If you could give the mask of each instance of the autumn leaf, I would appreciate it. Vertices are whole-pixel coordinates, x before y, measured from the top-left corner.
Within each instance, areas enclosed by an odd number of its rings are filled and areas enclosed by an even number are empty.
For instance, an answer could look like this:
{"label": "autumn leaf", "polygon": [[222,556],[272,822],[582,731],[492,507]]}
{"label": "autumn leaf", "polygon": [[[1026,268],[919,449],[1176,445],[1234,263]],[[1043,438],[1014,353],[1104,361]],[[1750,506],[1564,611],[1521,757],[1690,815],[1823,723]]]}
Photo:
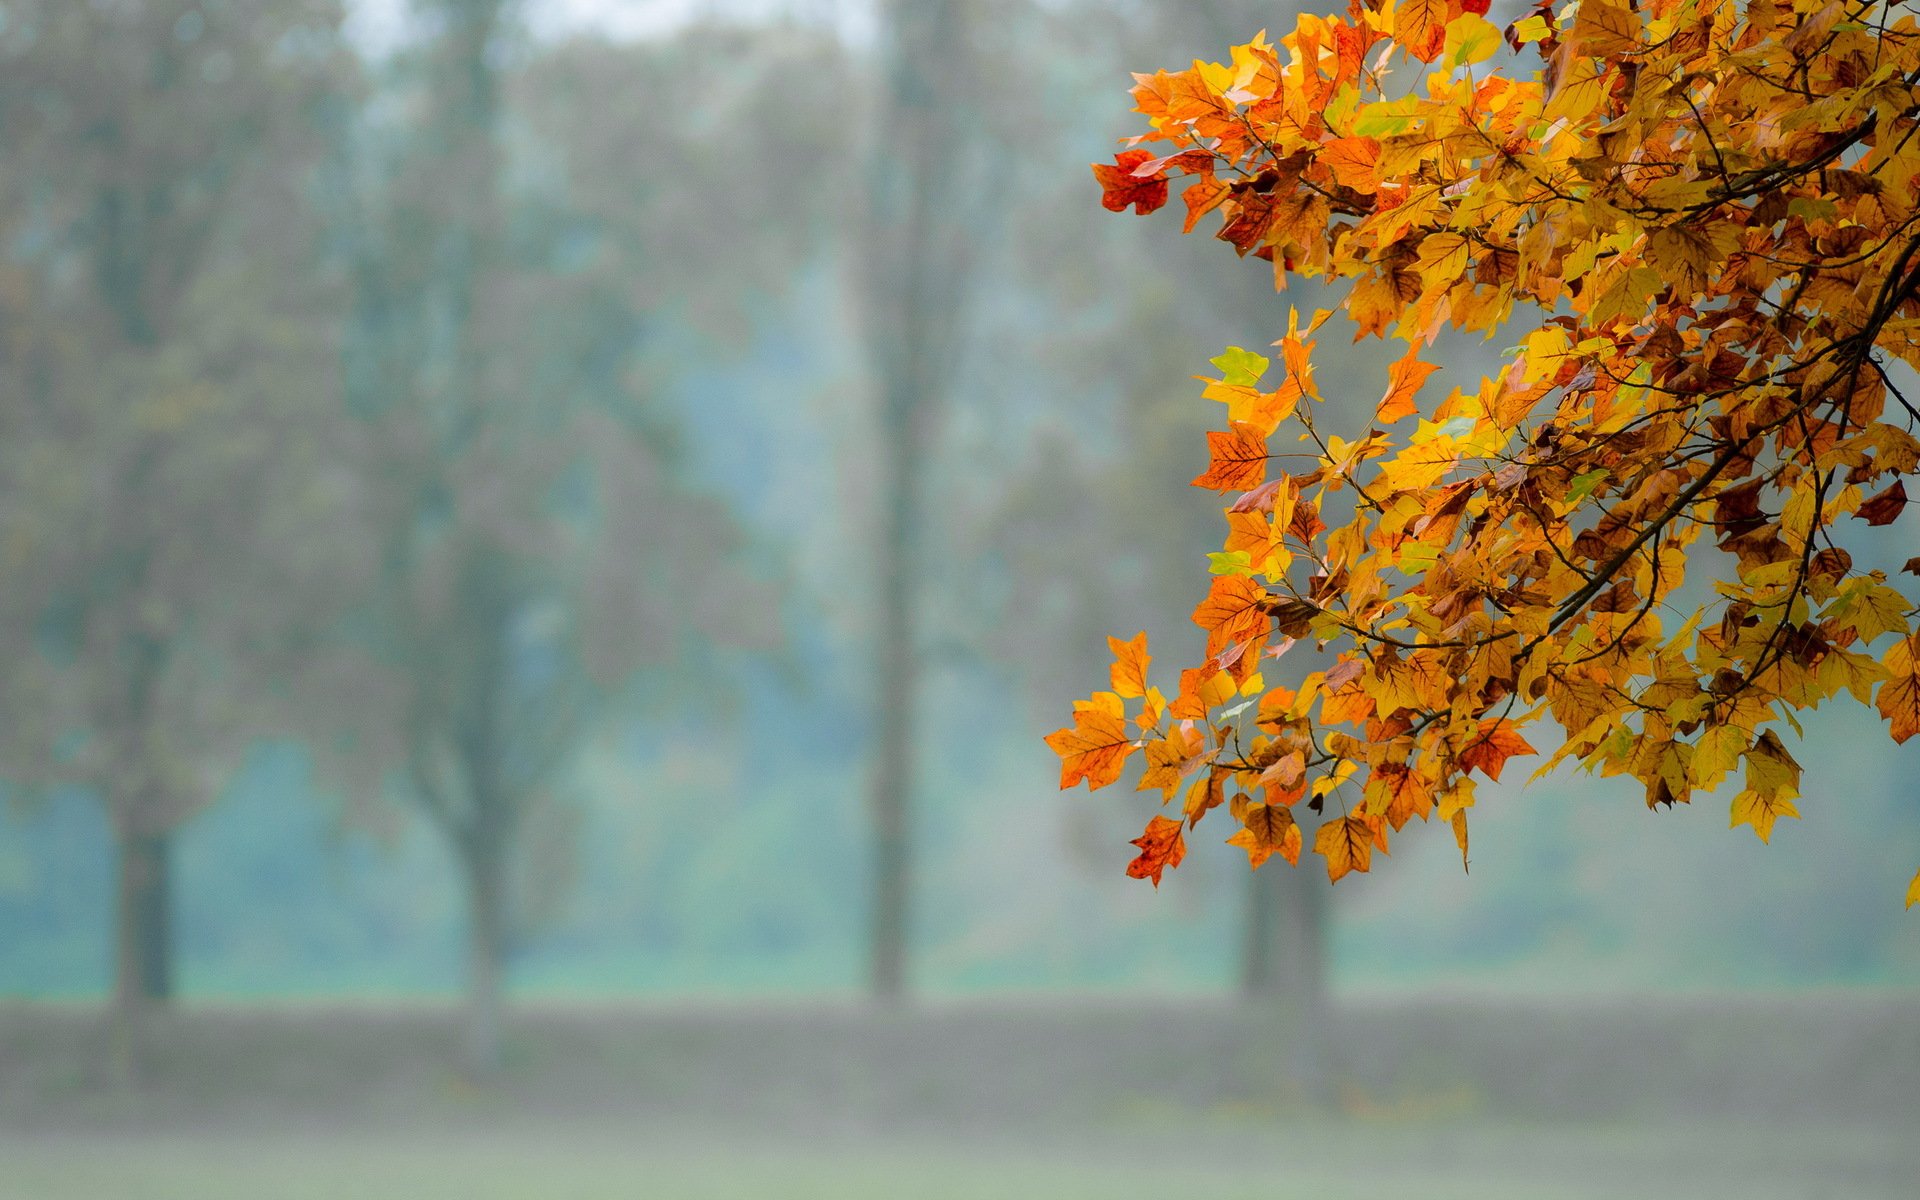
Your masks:
{"label": "autumn leaf", "polygon": [[1185,850],[1181,823],[1156,814],[1151,818],[1142,836],[1129,843],[1140,849],[1140,854],[1126,867],[1129,877],[1150,879],[1157,888],[1164,870],[1178,866],[1184,858]]}
{"label": "autumn leaf", "polygon": [[1855,510],[1854,515],[1873,526],[1882,526],[1890,524],[1900,516],[1907,502],[1907,498],[1903,481],[1896,480],[1884,490],[1864,502]]}
{"label": "autumn leaf", "polygon": [[1898,743],[1903,743],[1920,731],[1920,676],[1916,676],[1916,660],[1920,658],[1920,639],[1909,637],[1892,644],[1881,662],[1889,676],[1881,685],[1876,696],[1876,708],[1889,723],[1891,736]]}
{"label": "autumn leaf", "polygon": [[1377,175],[1380,148],[1377,140],[1369,137],[1348,137],[1335,139],[1322,144],[1319,153],[1319,161],[1328,166],[1339,184],[1361,192],[1375,192],[1380,184]]}
{"label": "autumn leaf", "polygon": [[1208,632],[1208,654],[1216,654],[1227,645],[1263,632],[1269,623],[1264,611],[1269,596],[1258,584],[1243,576],[1221,576],[1214,580],[1207,597],[1196,609],[1193,618],[1194,623]]}
{"label": "autumn leaf", "polygon": [[1463,768],[1477,768],[1490,779],[1497,781],[1504,763],[1512,756],[1538,753],[1512,726],[1511,722],[1498,718],[1480,721],[1479,730],[1458,753],[1457,758]]}
{"label": "autumn leaf", "polygon": [[1069,788],[1084,779],[1091,790],[1104,787],[1117,780],[1122,771],[1125,759],[1134,747],[1122,714],[1103,707],[1089,706],[1076,710],[1074,727],[1060,729],[1046,737],[1046,744],[1062,757],[1060,788]]}
{"label": "autumn leaf", "polygon": [[1302,848],[1302,835],[1290,808],[1260,803],[1249,805],[1242,828],[1226,840],[1228,844],[1244,849],[1248,854],[1251,869],[1257,869],[1273,854],[1278,853],[1291,865],[1296,865]]}
{"label": "autumn leaf", "polygon": [[1773,822],[1781,816],[1797,818],[1800,814],[1790,799],[1775,795],[1765,795],[1749,790],[1742,790],[1732,800],[1730,827],[1737,827],[1743,824],[1750,825],[1763,843],[1769,841]]}
{"label": "autumn leaf", "polygon": [[1110,637],[1107,644],[1116,659],[1111,668],[1111,682],[1114,693],[1123,698],[1136,698],[1145,695],[1147,669],[1152,657],[1146,653],[1147,636],[1143,630],[1127,643]]}
{"label": "autumn leaf", "polygon": [[1211,432],[1207,434],[1211,458],[1208,470],[1192,481],[1193,486],[1218,490],[1244,490],[1259,485],[1265,476],[1268,453],[1265,440],[1248,425],[1236,423],[1230,433]]}
{"label": "autumn leaf", "polygon": [[1363,818],[1350,815],[1323,823],[1316,834],[1315,851],[1325,857],[1330,881],[1337,882],[1351,871],[1368,872],[1375,838],[1375,828]]}
{"label": "autumn leaf", "polygon": [[1195,181],[1185,190],[1182,197],[1187,213],[1183,232],[1191,232],[1200,219],[1207,213],[1212,211],[1228,198],[1230,190],[1226,184],[1209,175]]}
{"label": "autumn leaf", "polygon": [[1155,157],[1149,151],[1134,149],[1117,153],[1114,164],[1093,164],[1092,169],[1103,190],[1102,204],[1110,211],[1122,212],[1131,205],[1137,214],[1146,214],[1164,205],[1169,198],[1169,185],[1164,177],[1137,178],[1132,173],[1135,168]]}
{"label": "autumn leaf", "polygon": [[1410,348],[1407,354],[1391,365],[1388,390],[1376,408],[1375,421],[1381,424],[1387,424],[1418,411],[1414,398],[1431,374],[1439,369],[1438,365],[1419,361],[1416,356],[1416,349]]}
{"label": "autumn leaf", "polygon": [[1394,11],[1394,38],[1411,54],[1422,61],[1430,62],[1439,55],[1445,43],[1447,22],[1450,14],[1448,0],[1403,0]]}

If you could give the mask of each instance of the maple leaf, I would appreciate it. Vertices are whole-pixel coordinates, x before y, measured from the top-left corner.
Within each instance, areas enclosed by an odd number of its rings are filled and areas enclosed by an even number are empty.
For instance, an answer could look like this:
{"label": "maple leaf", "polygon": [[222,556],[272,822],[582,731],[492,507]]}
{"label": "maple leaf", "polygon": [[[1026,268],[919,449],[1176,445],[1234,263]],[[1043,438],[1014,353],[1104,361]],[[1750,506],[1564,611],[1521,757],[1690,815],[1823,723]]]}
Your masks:
{"label": "maple leaf", "polygon": [[1898,518],[1908,502],[1903,481],[1896,480],[1887,488],[1873,497],[1861,503],[1853,514],[1873,526],[1883,526],[1891,523]]}
{"label": "maple leaf", "polygon": [[1270,623],[1264,610],[1270,598],[1265,590],[1245,576],[1222,576],[1215,579],[1205,600],[1197,607],[1193,616],[1194,623],[1208,632],[1208,654],[1217,654],[1228,645],[1263,632]]}
{"label": "maple leaf", "polygon": [[1730,828],[1745,824],[1751,825],[1757,836],[1764,842],[1768,842],[1774,821],[1779,817],[1798,817],[1800,813],[1789,798],[1747,790],[1743,790],[1734,797],[1731,807]]}
{"label": "maple leaf", "polygon": [[1150,820],[1141,837],[1132,840],[1130,844],[1139,848],[1141,853],[1126,867],[1129,877],[1150,879],[1157,888],[1164,870],[1178,866],[1186,854],[1181,823],[1156,814]]}
{"label": "maple leaf", "polygon": [[1490,719],[1481,721],[1478,731],[1458,753],[1456,757],[1463,767],[1479,769],[1491,779],[1497,781],[1505,761],[1512,756],[1538,753],[1505,719]]}
{"label": "maple leaf", "polygon": [[1315,835],[1315,851],[1325,857],[1330,882],[1336,882],[1352,871],[1366,872],[1370,870],[1371,854],[1375,841],[1375,827],[1362,817],[1350,815],[1323,823]]}
{"label": "maple leaf", "polygon": [[1089,705],[1075,711],[1075,726],[1050,733],[1044,741],[1062,758],[1060,788],[1069,788],[1084,779],[1091,790],[1106,786],[1117,780],[1123,769],[1124,761],[1134,748],[1121,711]]}
{"label": "maple leaf", "polygon": [[1416,348],[1410,348],[1407,354],[1392,364],[1388,390],[1376,409],[1375,421],[1385,425],[1418,411],[1414,398],[1431,374],[1439,369],[1437,364],[1423,363],[1416,358]]}
{"label": "maple leaf", "polygon": [[1230,433],[1209,432],[1207,436],[1211,456],[1210,469],[1192,481],[1193,486],[1219,490],[1245,490],[1259,485],[1265,476],[1268,453],[1265,440],[1246,424],[1235,423]]}
{"label": "maple leaf", "polygon": [[1920,675],[1916,675],[1916,659],[1920,657],[1920,640],[1909,637],[1893,644],[1888,650],[1882,664],[1888,673],[1876,695],[1876,708],[1890,724],[1890,734],[1897,743],[1903,743],[1920,731]]}
{"label": "maple leaf", "polygon": [[1249,857],[1250,868],[1257,869],[1273,854],[1278,853],[1291,865],[1297,865],[1302,846],[1301,832],[1290,808],[1257,803],[1249,806],[1241,829],[1227,839],[1227,844],[1244,849]]}
{"label": "maple leaf", "polygon": [[1135,149],[1118,152],[1114,164],[1092,164],[1092,170],[1103,190],[1102,204],[1110,211],[1121,212],[1131,206],[1138,215],[1152,212],[1165,204],[1169,196],[1169,186],[1165,176],[1136,177],[1133,173],[1135,168],[1153,159],[1154,155],[1144,150]]}
{"label": "maple leaf", "polygon": [[1146,685],[1146,672],[1152,657],[1146,653],[1147,640],[1143,630],[1127,643],[1111,637],[1107,641],[1116,659],[1111,668],[1111,682],[1114,693],[1123,698],[1144,697]]}

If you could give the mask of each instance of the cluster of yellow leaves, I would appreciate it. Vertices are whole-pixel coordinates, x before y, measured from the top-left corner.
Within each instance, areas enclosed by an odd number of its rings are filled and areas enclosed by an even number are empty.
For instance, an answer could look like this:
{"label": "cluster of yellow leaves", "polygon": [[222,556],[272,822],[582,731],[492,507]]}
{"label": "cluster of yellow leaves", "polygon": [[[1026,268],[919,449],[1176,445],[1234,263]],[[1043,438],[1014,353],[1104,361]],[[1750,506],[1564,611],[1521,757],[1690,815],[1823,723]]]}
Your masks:
{"label": "cluster of yellow leaves", "polygon": [[[1321,427],[1311,359],[1326,313],[1291,318],[1277,357],[1229,349],[1204,394],[1227,408],[1199,486],[1235,492],[1209,592],[1194,613],[1207,649],[1170,698],[1148,682],[1145,637],[1115,645],[1113,688],[1077,705],[1074,725],[1048,738],[1063,759],[1062,785],[1114,783],[1136,749],[1148,764],[1139,786],[1182,802],[1182,821],[1155,816],[1131,872],[1154,878],[1184,854],[1181,832],[1225,806],[1255,867],[1274,853],[1297,859],[1303,808],[1321,816],[1313,842],[1333,878],[1363,870],[1413,818],[1448,822],[1465,856],[1476,772],[1496,780],[1509,757],[1533,754],[1528,726],[1557,726],[1551,758],[1638,781],[1650,806],[1675,804],[1740,775],[1730,817],[1768,839],[1778,818],[1795,816],[1801,771],[1775,727],[1841,692],[1878,709],[1899,742],[1920,734],[1920,637],[1911,600],[1843,544],[1850,532],[1899,520],[1920,447],[1898,373],[1920,365],[1920,28],[1903,5],[1861,0],[1587,0],[1541,5],[1503,31],[1486,20],[1487,0],[1354,0],[1343,16],[1304,15],[1277,45],[1261,34],[1222,62],[1140,77],[1133,94],[1147,128],[1097,173],[1108,208],[1152,212],[1181,188],[1188,228],[1217,213],[1219,238],[1288,275],[1334,280],[1355,333],[1405,342],[1368,427],[1347,439]],[[1444,328],[1520,338],[1494,375],[1432,395],[1423,351]],[[1265,685],[1259,670],[1298,639],[1330,658],[1295,688]],[[1272,470],[1281,437],[1297,438],[1302,471]]]}

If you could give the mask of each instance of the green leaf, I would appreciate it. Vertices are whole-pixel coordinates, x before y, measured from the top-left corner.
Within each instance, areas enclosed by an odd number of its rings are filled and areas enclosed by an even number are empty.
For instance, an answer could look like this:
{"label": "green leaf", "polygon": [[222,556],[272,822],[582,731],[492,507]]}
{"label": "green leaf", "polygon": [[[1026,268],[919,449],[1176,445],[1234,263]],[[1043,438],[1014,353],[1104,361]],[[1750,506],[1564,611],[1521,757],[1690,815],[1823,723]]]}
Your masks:
{"label": "green leaf", "polygon": [[1577,504],[1591,494],[1596,488],[1610,473],[1606,468],[1600,468],[1574,476],[1566,499],[1571,504]]}
{"label": "green leaf", "polygon": [[1208,554],[1210,575],[1251,575],[1253,571],[1250,554],[1242,549],[1229,552],[1214,552]]}
{"label": "green leaf", "polygon": [[1222,372],[1223,382],[1231,386],[1254,386],[1269,367],[1269,359],[1265,357],[1239,347],[1229,347],[1224,353],[1210,360],[1213,365]]}

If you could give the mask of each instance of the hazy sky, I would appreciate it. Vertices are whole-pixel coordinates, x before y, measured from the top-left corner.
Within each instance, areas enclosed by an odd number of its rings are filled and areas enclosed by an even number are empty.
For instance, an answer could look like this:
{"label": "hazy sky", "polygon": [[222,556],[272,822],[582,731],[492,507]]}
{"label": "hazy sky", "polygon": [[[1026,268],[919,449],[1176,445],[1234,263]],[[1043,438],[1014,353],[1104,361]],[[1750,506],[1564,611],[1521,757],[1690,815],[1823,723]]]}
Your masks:
{"label": "hazy sky", "polygon": [[[868,23],[872,5],[865,0],[526,0],[526,9],[535,31],[544,36],[555,36],[587,27],[625,38],[655,36],[705,15],[718,14],[752,19],[786,15],[841,25],[852,32]],[[375,49],[391,44],[408,0],[350,0],[357,34]]]}

